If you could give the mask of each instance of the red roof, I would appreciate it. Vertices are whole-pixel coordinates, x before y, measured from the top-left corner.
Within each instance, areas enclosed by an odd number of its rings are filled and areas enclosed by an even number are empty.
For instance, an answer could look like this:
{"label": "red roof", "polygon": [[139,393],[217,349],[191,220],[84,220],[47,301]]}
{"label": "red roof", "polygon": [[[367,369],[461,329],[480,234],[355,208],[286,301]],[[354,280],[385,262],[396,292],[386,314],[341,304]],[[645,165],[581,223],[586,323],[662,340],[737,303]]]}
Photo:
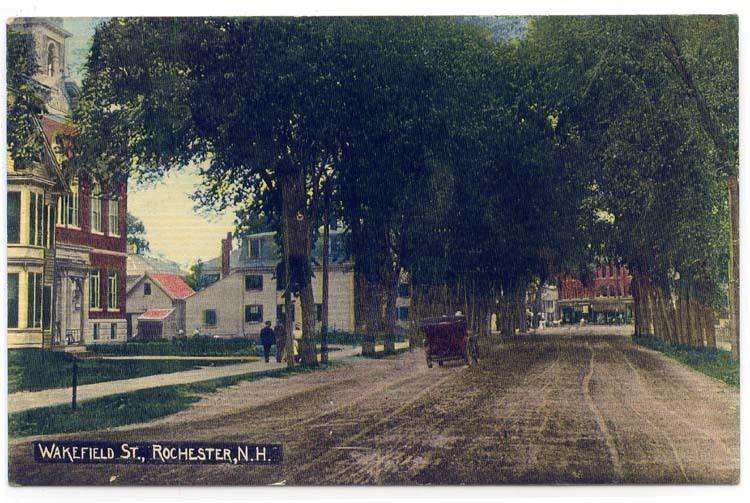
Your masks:
{"label": "red roof", "polygon": [[145,320],[143,321],[152,320],[163,320],[165,319],[174,312],[174,309],[148,309],[148,310],[139,316],[138,315],[138,320]]}
{"label": "red roof", "polygon": [[194,290],[187,284],[181,276],[175,274],[157,273],[150,273],[149,271],[148,276],[158,283],[165,292],[173,299],[184,299],[194,294]]}

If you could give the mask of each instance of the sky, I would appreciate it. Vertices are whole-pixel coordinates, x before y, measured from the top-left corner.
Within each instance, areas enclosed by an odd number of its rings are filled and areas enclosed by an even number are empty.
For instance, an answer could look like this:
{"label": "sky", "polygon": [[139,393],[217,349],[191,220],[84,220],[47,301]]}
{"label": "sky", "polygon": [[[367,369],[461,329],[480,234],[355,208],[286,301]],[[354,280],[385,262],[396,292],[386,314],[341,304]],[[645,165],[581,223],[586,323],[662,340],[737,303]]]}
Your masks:
{"label": "sky", "polygon": [[[205,261],[220,255],[221,247],[221,239],[234,229],[234,214],[230,211],[220,214],[207,215],[203,212],[193,211],[194,203],[189,197],[201,182],[195,166],[189,166],[179,170],[175,169],[165,176],[160,184],[145,186],[138,186],[135,181],[131,181],[128,188],[128,212],[141,219],[144,224],[152,255],[161,256],[186,266],[194,260],[199,258]],[[64,27],[74,35],[66,41],[66,58],[71,76],[80,82],[82,72],[95,27],[103,18],[64,18]]]}

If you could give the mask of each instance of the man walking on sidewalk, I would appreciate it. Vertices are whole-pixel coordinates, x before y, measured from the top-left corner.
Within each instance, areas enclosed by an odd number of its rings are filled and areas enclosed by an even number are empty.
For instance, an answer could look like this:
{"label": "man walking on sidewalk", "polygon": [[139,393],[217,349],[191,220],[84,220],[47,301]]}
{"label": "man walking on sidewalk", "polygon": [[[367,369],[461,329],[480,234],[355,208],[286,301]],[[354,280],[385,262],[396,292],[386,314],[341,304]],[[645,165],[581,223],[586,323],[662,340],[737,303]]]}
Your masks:
{"label": "man walking on sidewalk", "polygon": [[268,363],[269,361],[270,350],[275,341],[275,337],[273,329],[271,327],[271,321],[265,321],[265,327],[261,330],[260,335],[261,344],[263,345],[265,362]]}

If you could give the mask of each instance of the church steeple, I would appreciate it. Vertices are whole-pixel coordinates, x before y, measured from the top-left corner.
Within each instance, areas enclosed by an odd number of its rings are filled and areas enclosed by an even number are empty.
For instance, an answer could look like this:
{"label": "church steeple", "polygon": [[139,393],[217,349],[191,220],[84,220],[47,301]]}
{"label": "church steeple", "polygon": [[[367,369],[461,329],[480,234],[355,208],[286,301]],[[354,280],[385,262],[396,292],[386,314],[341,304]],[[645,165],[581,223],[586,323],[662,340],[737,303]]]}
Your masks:
{"label": "church steeple", "polygon": [[50,90],[47,105],[51,112],[66,114],[69,110],[69,105],[64,87],[66,73],[65,46],[66,41],[72,34],[62,27],[62,18],[37,17],[35,18],[20,18],[13,21],[13,27],[31,34],[34,40],[38,66],[38,72],[33,78]]}

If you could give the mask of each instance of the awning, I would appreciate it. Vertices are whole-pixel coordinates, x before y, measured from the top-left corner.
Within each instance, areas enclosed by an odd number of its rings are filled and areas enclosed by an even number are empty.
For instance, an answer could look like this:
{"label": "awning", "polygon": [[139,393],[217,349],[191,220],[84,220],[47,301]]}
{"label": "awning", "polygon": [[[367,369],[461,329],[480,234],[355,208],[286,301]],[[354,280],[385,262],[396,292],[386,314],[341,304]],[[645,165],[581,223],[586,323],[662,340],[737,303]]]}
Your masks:
{"label": "awning", "polygon": [[171,315],[174,311],[174,309],[149,309],[137,318],[140,321],[160,321],[165,319]]}

